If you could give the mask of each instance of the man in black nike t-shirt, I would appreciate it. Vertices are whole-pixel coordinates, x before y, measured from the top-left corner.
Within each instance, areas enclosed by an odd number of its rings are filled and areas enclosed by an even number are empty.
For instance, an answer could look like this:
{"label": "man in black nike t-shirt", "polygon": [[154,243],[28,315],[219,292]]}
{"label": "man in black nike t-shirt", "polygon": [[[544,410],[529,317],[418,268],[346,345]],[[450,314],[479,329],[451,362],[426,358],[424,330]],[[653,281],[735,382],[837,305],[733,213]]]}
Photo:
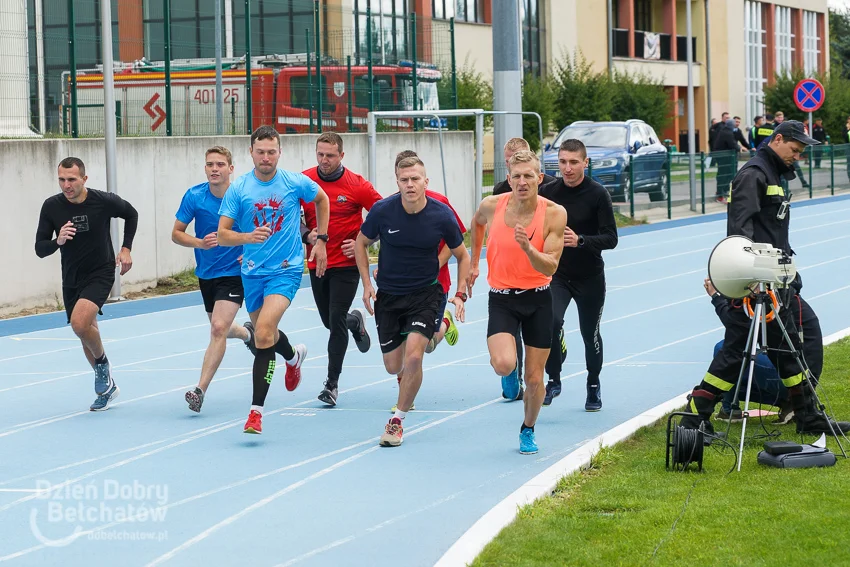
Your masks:
{"label": "man in black nike t-shirt", "polygon": [[[97,324],[96,317],[108,297],[115,279],[116,264],[120,265],[122,276],[133,266],[130,252],[138,221],[138,213],[131,204],[114,194],[86,188],[85,166],[79,158],[69,157],[61,161],[58,167],[58,180],[62,192],[45,200],[41,210],[36,237],[35,250],[39,257],[44,258],[59,250],[61,254],[63,298],[68,320],[74,332],[81,340],[85,356],[95,371],[95,390],[97,398],[90,408],[93,412],[105,410],[120,392],[113,380]],[[124,239],[117,261],[110,237],[110,225],[112,217],[125,219]]]}

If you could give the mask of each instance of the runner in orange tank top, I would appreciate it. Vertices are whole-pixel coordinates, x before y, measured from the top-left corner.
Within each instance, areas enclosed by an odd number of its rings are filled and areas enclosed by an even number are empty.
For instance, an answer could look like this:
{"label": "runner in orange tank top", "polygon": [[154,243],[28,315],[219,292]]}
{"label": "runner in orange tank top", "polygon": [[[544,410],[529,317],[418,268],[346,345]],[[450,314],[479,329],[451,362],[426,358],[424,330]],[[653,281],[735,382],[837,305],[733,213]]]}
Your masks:
{"label": "runner in orange tank top", "polygon": [[521,327],[525,348],[525,370],[524,419],[520,432],[520,453],[533,455],[538,449],[535,438],[534,427],[544,399],[543,374],[551,343],[553,324],[553,305],[549,285],[563,250],[563,237],[566,224],[566,213],[563,207],[538,196],[538,186],[543,178],[538,157],[530,151],[518,151],[509,160],[509,182],[513,192],[509,194],[484,198],[475,214],[472,225],[473,248],[469,282],[470,290],[479,274],[479,261],[485,234],[485,228],[489,229],[487,244],[488,281],[490,285],[488,332],[488,345],[491,365],[502,380],[503,392],[518,392],[520,386],[517,371],[517,353],[515,337]]}

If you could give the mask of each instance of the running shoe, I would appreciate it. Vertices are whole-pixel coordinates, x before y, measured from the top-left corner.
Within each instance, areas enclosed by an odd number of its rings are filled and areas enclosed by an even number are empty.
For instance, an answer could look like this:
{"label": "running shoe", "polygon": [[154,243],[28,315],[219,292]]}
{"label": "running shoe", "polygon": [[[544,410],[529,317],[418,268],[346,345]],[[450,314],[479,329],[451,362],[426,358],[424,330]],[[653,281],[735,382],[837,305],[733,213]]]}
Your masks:
{"label": "running shoe", "polygon": [[249,340],[245,344],[248,349],[252,354],[252,355],[256,356],[255,331],[254,324],[250,321],[246,321],[243,325],[249,334]]}
{"label": "running shoe", "polygon": [[448,322],[448,326],[445,335],[446,342],[451,346],[455,346],[458,341],[458,330],[451,313],[447,308],[444,313],[444,317]]}
{"label": "running shoe", "polygon": [[511,400],[518,400],[522,389],[520,380],[518,376],[518,370],[515,368],[508,376],[504,376],[501,378],[502,386],[502,397]]}
{"label": "running shoe", "polygon": [[255,410],[251,410],[248,417],[247,421],[244,427],[244,433],[255,434],[262,434],[262,414]]}
{"label": "running shoe", "polygon": [[355,308],[348,314],[357,320],[357,329],[352,331],[351,330],[356,346],[361,353],[365,353],[370,350],[371,340],[366,327],[365,320],[366,316],[365,311],[361,308]]}
{"label": "running shoe", "polygon": [[286,361],[286,365],[285,386],[288,391],[293,391],[297,388],[301,381],[301,366],[307,355],[307,347],[303,344],[299,344],[294,347],[295,357],[290,361]]}
{"label": "running shoe", "polygon": [[97,396],[96,400],[91,404],[90,409],[92,411],[103,411],[107,410],[111,402],[117,398],[121,390],[114,383],[107,392]]}
{"label": "running shoe", "polygon": [[380,440],[380,445],[386,447],[396,447],[401,445],[403,440],[402,436],[403,432],[402,422],[399,418],[393,417],[385,427],[385,431]]}
{"label": "running shoe", "polygon": [[546,385],[546,392],[544,397],[543,406],[550,406],[554,398],[558,397],[561,393],[562,387],[561,383],[557,383],[550,380]]}
{"label": "running shoe", "polygon": [[338,384],[328,379],[324,384],[322,392],[318,395],[318,399],[329,406],[335,406],[338,395]]}
{"label": "running shoe", "polygon": [[189,405],[189,410],[196,412],[200,412],[203,403],[204,397],[204,393],[198,386],[193,390],[187,391],[185,395],[185,399]]}
{"label": "running shoe", "polygon": [[519,450],[521,454],[536,454],[538,451],[538,447],[536,443],[534,430],[530,429],[523,429],[519,436],[520,444],[520,448]]}
{"label": "running shoe", "polygon": [[110,390],[113,385],[109,361],[101,364],[95,364],[94,368],[95,376],[95,383],[94,387],[97,395],[100,396]]}
{"label": "running shoe", "polygon": [[585,406],[585,411],[592,412],[599,411],[602,409],[601,390],[601,386],[598,384],[587,384],[587,396]]}

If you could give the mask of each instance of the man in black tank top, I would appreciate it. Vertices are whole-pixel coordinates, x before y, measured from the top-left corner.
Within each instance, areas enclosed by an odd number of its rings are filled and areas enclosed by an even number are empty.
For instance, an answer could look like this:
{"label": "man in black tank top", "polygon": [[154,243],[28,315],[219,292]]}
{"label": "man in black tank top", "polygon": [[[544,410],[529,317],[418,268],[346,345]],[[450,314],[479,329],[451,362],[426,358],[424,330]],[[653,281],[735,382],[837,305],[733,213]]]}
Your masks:
{"label": "man in black tank top", "polygon": [[[562,143],[559,150],[559,168],[563,177],[541,190],[541,195],[564,207],[567,212],[568,225],[564,235],[564,250],[552,282],[555,334],[562,330],[566,310],[574,299],[578,310],[579,325],[584,344],[587,370],[587,396],[585,406],[586,411],[600,411],[602,404],[599,376],[603,365],[603,346],[600,329],[606,289],[602,251],[615,248],[619,240],[610,195],[604,187],[584,174],[587,163],[587,153],[584,145],[580,140],[572,139]],[[561,373],[563,361],[559,351],[560,345],[555,335],[546,368],[549,380],[543,405],[548,405],[561,393]]]}
{"label": "man in black tank top", "polygon": [[[45,200],[41,210],[36,237],[35,250],[40,259],[59,251],[61,255],[63,297],[68,320],[74,332],[81,340],[85,356],[95,371],[95,391],[98,396],[90,408],[93,412],[106,410],[110,402],[118,396],[119,390],[113,381],[96,320],[97,315],[108,297],[115,279],[116,262],[121,268],[121,276],[133,266],[130,252],[138,221],[138,214],[131,204],[114,194],[86,188],[85,166],[79,158],[70,157],[61,161],[58,167],[58,179],[62,192]],[[121,218],[125,220],[123,245],[116,259],[110,236],[111,218]]]}

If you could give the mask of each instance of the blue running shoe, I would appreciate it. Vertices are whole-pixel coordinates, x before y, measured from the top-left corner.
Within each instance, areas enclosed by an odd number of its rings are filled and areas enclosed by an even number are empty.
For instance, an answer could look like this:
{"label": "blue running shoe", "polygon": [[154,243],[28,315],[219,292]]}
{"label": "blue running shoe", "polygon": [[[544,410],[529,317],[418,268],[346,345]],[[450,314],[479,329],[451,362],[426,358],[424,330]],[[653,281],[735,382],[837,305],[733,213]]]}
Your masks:
{"label": "blue running shoe", "polygon": [[520,448],[519,450],[521,454],[536,454],[538,451],[538,447],[535,440],[535,432],[531,429],[525,429],[519,434]]}
{"label": "blue running shoe", "polygon": [[507,399],[513,401],[518,399],[521,391],[521,385],[516,367],[508,376],[504,376],[501,378],[502,386],[502,396]]}
{"label": "blue running shoe", "polygon": [[602,409],[601,390],[601,386],[598,384],[587,384],[587,395],[585,407],[585,411],[592,412],[599,411]]}
{"label": "blue running shoe", "polygon": [[95,374],[95,391],[98,396],[100,396],[107,392],[111,387],[113,385],[111,377],[110,366],[108,362],[101,364],[95,364],[94,370]]}
{"label": "blue running shoe", "polygon": [[546,386],[545,396],[544,397],[543,406],[550,406],[554,398],[558,397],[561,393],[562,388],[561,383],[556,383],[552,381],[549,381]]}
{"label": "blue running shoe", "polygon": [[92,411],[102,411],[107,410],[111,402],[118,397],[120,391],[117,385],[113,384],[109,391],[98,396],[95,401],[91,404],[90,409]]}

